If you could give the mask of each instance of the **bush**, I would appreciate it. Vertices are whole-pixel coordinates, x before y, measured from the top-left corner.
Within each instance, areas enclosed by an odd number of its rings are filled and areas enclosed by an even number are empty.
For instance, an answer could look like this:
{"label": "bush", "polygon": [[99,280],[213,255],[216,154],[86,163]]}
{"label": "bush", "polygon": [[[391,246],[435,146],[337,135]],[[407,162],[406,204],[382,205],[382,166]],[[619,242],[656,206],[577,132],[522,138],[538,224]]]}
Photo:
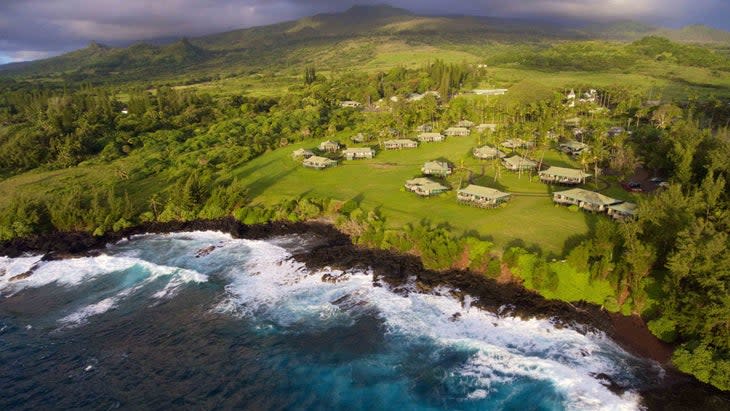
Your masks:
{"label": "bush", "polygon": [[672,320],[665,317],[661,317],[654,320],[649,321],[647,325],[650,331],[656,336],[663,341],[671,343],[675,341],[677,336],[676,326],[676,322]]}

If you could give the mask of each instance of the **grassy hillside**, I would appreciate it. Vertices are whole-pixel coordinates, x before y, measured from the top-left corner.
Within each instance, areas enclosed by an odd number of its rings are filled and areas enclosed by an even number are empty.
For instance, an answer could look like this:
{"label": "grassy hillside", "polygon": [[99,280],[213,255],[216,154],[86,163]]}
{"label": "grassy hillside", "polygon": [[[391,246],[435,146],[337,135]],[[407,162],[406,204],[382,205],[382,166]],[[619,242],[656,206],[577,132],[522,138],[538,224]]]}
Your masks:
{"label": "grassy hillside", "polygon": [[[698,64],[676,59],[676,45],[652,54],[638,52],[625,42],[657,34],[681,42],[711,43],[713,46],[695,46],[695,54],[704,53],[709,64],[701,66],[709,70],[724,70],[716,76],[721,78],[730,67],[727,55],[721,48],[730,44],[730,33],[701,26],[691,26],[678,30],[667,30],[632,22],[572,27],[523,20],[465,16],[423,16],[388,6],[359,6],[340,13],[322,14],[293,21],[206,36],[164,45],[137,44],[126,48],[113,48],[93,43],[89,47],[57,57],[28,63],[0,66],[0,77],[60,84],[78,83],[115,84],[196,84],[231,78],[245,78],[251,74],[284,75],[298,74],[305,65],[316,64],[320,71],[358,69],[372,71],[385,70],[398,66],[415,67],[437,58],[452,62],[485,63],[497,68],[533,70],[554,73],[559,71],[629,73],[644,74],[656,79],[677,77],[676,82],[710,89],[720,84],[708,75],[698,79],[682,78],[684,68]],[[645,69],[658,59],[673,73],[662,73]]]}

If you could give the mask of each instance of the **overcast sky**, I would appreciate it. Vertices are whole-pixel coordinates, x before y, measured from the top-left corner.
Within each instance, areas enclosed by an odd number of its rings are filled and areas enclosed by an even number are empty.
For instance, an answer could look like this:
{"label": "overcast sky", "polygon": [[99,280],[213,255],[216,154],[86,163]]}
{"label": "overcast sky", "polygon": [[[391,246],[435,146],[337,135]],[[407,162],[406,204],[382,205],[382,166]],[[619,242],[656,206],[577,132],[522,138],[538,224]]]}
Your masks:
{"label": "overcast sky", "polygon": [[[321,12],[344,10],[354,4],[381,4],[383,0],[170,0],[0,0],[0,63],[37,59],[83,47],[92,40],[113,45],[144,39],[194,36],[288,20]],[[466,14],[514,17],[605,19],[631,19],[674,27],[688,24],[701,23],[730,30],[730,0],[391,0],[384,2],[424,14]]]}

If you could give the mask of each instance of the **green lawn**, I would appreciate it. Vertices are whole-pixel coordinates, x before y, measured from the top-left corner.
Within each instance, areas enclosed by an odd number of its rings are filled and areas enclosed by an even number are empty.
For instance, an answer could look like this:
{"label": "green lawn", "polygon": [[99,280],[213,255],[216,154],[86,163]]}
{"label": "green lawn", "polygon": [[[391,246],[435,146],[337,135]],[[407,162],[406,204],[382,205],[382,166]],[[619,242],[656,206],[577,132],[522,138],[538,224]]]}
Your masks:
{"label": "green lawn", "polygon": [[[475,137],[453,137],[442,143],[424,143],[417,149],[397,151],[379,151],[375,159],[344,161],[337,167],[319,171],[305,168],[290,157],[290,153],[299,147],[314,148],[320,141],[311,141],[294,145],[265,155],[232,172],[233,176],[247,183],[254,203],[272,204],[284,199],[302,195],[332,198],[342,200],[357,199],[365,208],[379,208],[391,224],[398,225],[428,219],[435,223],[444,223],[453,228],[456,234],[475,231],[502,247],[518,241],[528,247],[538,247],[544,251],[559,255],[563,253],[566,241],[586,234],[597,217],[552,205],[549,187],[526,175],[521,176],[502,170],[499,180],[495,182],[493,162],[481,162],[469,155],[476,142]],[[512,200],[503,208],[487,210],[457,204],[454,191],[431,198],[421,198],[402,189],[405,180],[418,176],[423,162],[442,158],[471,171],[475,182],[515,193]],[[564,154],[549,150],[545,154],[545,163],[554,165],[575,166],[574,162]],[[449,182],[453,185],[459,184],[459,177],[452,177]]]}

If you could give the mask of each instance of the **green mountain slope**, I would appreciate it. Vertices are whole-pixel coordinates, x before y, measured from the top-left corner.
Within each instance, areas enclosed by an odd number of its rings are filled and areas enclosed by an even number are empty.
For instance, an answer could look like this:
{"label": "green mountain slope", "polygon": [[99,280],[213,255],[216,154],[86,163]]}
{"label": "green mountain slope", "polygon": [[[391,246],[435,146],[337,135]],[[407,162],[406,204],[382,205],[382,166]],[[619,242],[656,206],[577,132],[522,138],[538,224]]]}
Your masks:
{"label": "green mountain slope", "polygon": [[[622,22],[581,27],[571,27],[525,20],[467,16],[422,16],[403,9],[387,6],[355,6],[342,13],[326,13],[282,23],[215,34],[165,45],[138,44],[122,48],[114,48],[92,43],[86,48],[44,60],[0,66],[0,77],[115,83],[144,80],[186,79],[190,81],[239,73],[297,67],[315,62],[321,67],[341,69],[363,66],[377,68],[391,64],[409,63],[409,49],[413,59],[434,58],[474,61],[487,59],[491,62],[511,63],[529,60],[531,55],[564,42],[593,40],[630,41],[657,34],[679,41],[721,44],[730,44],[730,33],[701,26],[690,26],[680,30],[666,30],[634,22]],[[401,51],[394,56],[392,52],[382,59],[382,49]]]}

